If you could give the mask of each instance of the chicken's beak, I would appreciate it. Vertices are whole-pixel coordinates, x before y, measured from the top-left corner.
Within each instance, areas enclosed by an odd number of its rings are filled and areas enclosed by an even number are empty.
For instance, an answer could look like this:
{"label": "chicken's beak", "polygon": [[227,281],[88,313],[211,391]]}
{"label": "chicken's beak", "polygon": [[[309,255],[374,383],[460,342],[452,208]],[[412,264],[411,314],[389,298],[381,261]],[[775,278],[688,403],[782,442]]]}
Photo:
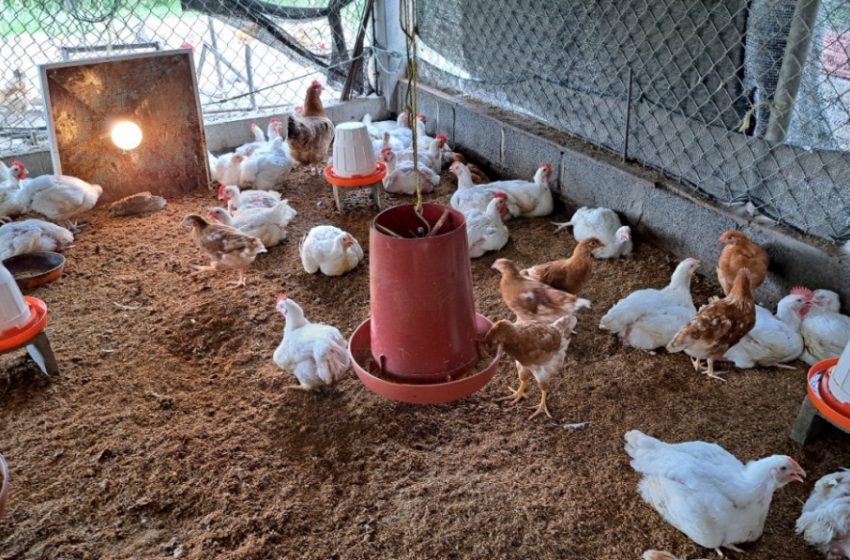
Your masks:
{"label": "chicken's beak", "polygon": [[805,471],[798,463],[794,462],[793,466],[794,470],[792,473],[791,480],[797,481],[803,483],[805,479],[806,475]]}

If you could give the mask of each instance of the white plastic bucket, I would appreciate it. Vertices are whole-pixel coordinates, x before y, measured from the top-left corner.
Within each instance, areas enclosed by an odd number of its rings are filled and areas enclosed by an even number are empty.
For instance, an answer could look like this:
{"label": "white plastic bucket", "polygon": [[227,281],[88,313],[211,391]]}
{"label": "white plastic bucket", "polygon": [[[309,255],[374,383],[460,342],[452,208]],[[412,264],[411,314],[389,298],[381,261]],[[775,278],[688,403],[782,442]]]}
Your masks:
{"label": "white plastic bucket", "polygon": [[333,148],[333,171],[335,175],[345,178],[372,175],[376,169],[376,163],[373,150],[372,140],[365,125],[360,122],[346,122],[336,126],[335,138]]}

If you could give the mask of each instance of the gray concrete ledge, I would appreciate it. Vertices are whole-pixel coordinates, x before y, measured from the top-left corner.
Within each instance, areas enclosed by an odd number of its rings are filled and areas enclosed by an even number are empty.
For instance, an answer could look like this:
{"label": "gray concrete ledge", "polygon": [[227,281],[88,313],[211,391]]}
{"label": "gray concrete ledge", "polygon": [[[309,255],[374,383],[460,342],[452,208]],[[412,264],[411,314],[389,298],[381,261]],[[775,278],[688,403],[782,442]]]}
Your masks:
{"label": "gray concrete ledge", "polygon": [[[757,294],[757,301],[772,305],[792,287],[799,285],[832,289],[840,294],[845,305],[850,304],[849,259],[841,254],[839,247],[823,239],[804,235],[783,227],[763,224],[747,216],[702,197],[691,189],[655,171],[634,163],[624,163],[615,155],[528,118],[516,115],[427,86],[419,86],[420,111],[429,116],[428,133],[438,131],[448,136],[452,145],[506,177],[530,177],[541,162],[549,160],[559,172],[554,188],[570,210],[580,206],[605,206],[617,211],[637,232],[638,242],[649,242],[681,258],[696,257],[702,261],[701,273],[713,278],[721,247],[716,241],[725,229],[740,229],[764,247],[771,256],[770,274]],[[402,81],[397,89],[395,107],[397,112],[408,82]]]}
{"label": "gray concrete ledge", "polygon": [[[250,123],[255,122],[265,130],[270,118],[281,113],[268,112],[230,120],[209,123],[205,125],[205,133],[208,150],[217,154],[225,152],[251,141]],[[375,120],[384,119],[388,114],[385,100],[381,96],[355,99],[342,103],[325,107],[330,119],[337,123],[361,119],[367,113],[371,113]],[[7,163],[13,160],[21,161],[28,169],[32,177],[53,172],[49,148],[40,148],[29,152],[18,154],[3,159]]]}

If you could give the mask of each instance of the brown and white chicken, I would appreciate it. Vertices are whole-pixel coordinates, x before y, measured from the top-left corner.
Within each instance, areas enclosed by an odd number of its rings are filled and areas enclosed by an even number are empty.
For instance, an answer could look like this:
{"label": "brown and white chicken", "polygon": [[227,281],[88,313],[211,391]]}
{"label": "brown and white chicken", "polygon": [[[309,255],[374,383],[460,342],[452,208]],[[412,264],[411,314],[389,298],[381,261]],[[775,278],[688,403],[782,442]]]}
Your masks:
{"label": "brown and white chicken", "polygon": [[734,230],[728,230],[722,234],[718,241],[726,245],[721,253],[717,268],[718,279],[725,294],[729,294],[739,270],[746,267],[750,272],[752,290],[755,291],[763,282],[767,272],[769,261],[768,253],[762,248],[750,240],[748,236],[742,232]]}
{"label": "brown and white chicken", "polygon": [[590,307],[590,302],[574,295],[551,287],[541,282],[522,276],[516,264],[508,259],[500,258],[495,261],[491,268],[501,272],[500,290],[503,300],[509,309],[515,313],[518,321],[539,321],[547,323],[551,323],[563,317],[572,315],[579,309]]}
{"label": "brown and white chicken", "polygon": [[502,319],[493,325],[485,338],[485,343],[499,346],[516,361],[520,385],[512,394],[502,399],[515,403],[525,397],[527,386],[533,375],[541,391],[541,399],[530,419],[542,413],[552,417],[547,407],[547,398],[551,377],[562,368],[572,332],[576,325],[577,319],[571,315],[561,318],[550,324],[539,322],[510,322]]}
{"label": "brown and white chicken", "polygon": [[[458,162],[465,165],[469,171],[473,184],[486,184],[491,182],[490,178],[477,166],[469,162],[461,153],[453,152],[452,157],[452,162]],[[450,173],[450,177],[453,183],[457,184],[459,178],[455,175]]]}
{"label": "brown and white chicken", "polygon": [[570,257],[537,265],[521,271],[523,275],[548,285],[556,289],[573,294],[578,295],[591,278],[593,266],[593,250],[604,247],[604,243],[595,237],[592,237],[579,242]]}
{"label": "brown and white chicken", "polygon": [[197,244],[209,258],[211,262],[209,266],[194,266],[196,270],[195,274],[211,270],[234,269],[239,271],[239,279],[234,285],[245,286],[246,282],[246,272],[258,254],[267,251],[261,241],[232,227],[221,224],[211,223],[201,216],[196,214],[190,214],[183,219],[182,224],[193,228],[193,236]]}
{"label": "brown and white chicken", "polygon": [[691,357],[695,370],[700,371],[702,359],[707,360],[707,369],[702,372],[712,378],[723,380],[714,370],[714,361],[723,359],[727,351],[738,343],[755,326],[755,304],[752,298],[749,269],[744,268],[739,269],[732,288],[726,298],[712,302],[701,308],[693,318],[682,327],[667,346],[669,352],[685,351]]}
{"label": "brown and white chicken", "polygon": [[335,132],[333,122],[327,117],[320,98],[323,87],[319,80],[314,80],[307,91],[303,108],[300,113],[296,112],[290,115],[287,124],[288,134],[287,138],[293,159],[303,165],[309,165],[312,171],[318,166],[322,166],[327,162],[329,148],[334,137]]}

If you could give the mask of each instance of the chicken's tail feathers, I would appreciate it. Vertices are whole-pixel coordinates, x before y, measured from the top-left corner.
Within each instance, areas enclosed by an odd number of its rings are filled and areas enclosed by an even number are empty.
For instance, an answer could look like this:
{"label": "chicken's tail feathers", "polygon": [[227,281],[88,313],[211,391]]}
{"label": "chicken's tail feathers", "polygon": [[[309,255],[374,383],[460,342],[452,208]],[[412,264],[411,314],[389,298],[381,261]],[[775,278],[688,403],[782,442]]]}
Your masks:
{"label": "chicken's tail feathers", "polygon": [[577,319],[574,315],[570,314],[562,317],[555,321],[552,326],[557,329],[565,336],[569,335],[573,331],[577,324]]}
{"label": "chicken's tail feathers", "polygon": [[591,307],[591,301],[583,298],[577,298],[575,304],[575,308],[576,310],[583,309],[590,309]]}
{"label": "chicken's tail feathers", "polygon": [[362,118],[361,122],[366,125],[368,126],[372,124],[372,118],[371,114],[367,113],[362,117]]}
{"label": "chicken's tail feathers", "polygon": [[290,206],[287,199],[282,199],[275,208],[277,214],[278,222],[279,223],[285,226],[287,225],[296,217],[297,213],[295,209]]}
{"label": "chicken's tail feathers", "polygon": [[666,551],[662,551],[650,549],[645,551],[642,556],[642,560],[680,560],[679,558],[670,553]]}

